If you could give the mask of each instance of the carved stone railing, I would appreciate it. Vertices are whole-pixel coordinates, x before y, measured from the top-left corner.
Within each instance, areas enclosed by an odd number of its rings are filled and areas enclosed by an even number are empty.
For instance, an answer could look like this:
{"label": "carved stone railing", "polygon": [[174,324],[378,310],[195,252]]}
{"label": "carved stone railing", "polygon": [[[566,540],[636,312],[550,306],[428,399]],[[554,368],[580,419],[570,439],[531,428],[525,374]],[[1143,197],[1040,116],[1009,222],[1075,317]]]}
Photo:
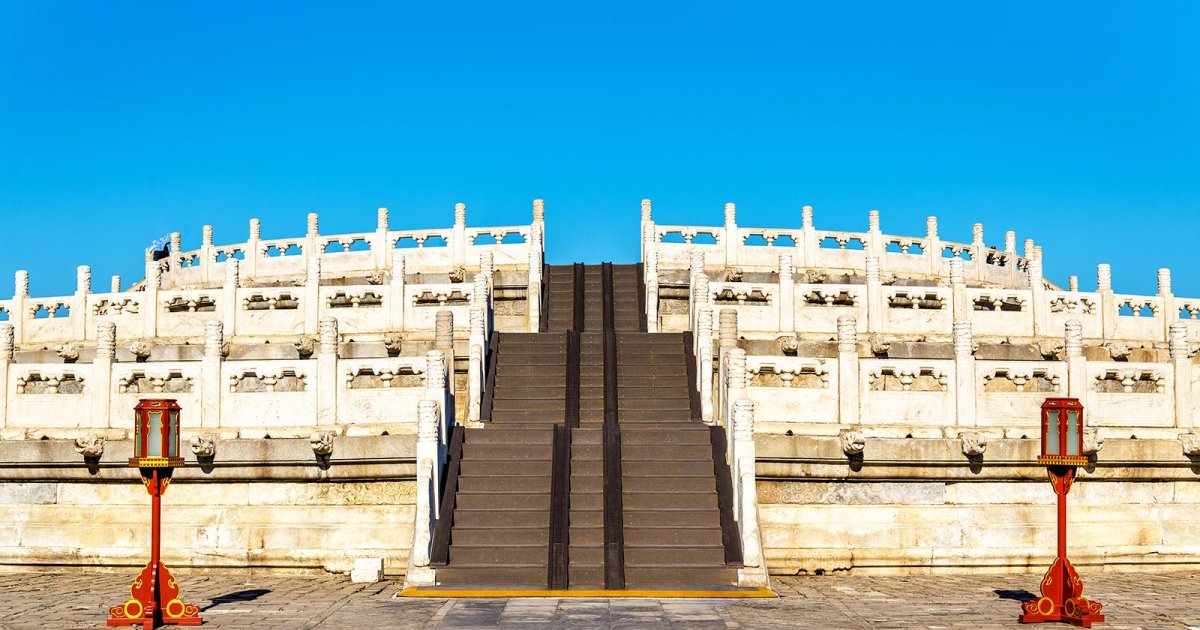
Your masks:
{"label": "carved stone railing", "polygon": [[847,315],[839,322],[836,357],[750,356],[734,345],[740,334],[735,325],[720,327],[717,377],[713,394],[719,424],[732,416],[734,402],[745,397],[754,403],[759,432],[833,436],[852,428],[870,437],[903,438],[952,438],[967,430],[998,438],[1031,438],[1037,436],[1040,404],[1046,397],[1065,396],[1081,399],[1088,410],[1088,424],[1108,438],[1174,439],[1200,425],[1200,371],[1193,368],[1194,347],[1187,342],[1187,327],[1182,321],[1174,325],[1166,358],[1156,361],[1098,360],[1083,353],[1082,324],[1072,320],[1058,346],[1044,348],[1052,357],[1041,360],[978,359],[969,322],[954,325],[952,357],[923,359],[875,358],[871,340],[859,336],[853,318]]}
{"label": "carved stone railing", "polygon": [[974,282],[992,283],[1011,288],[1028,288],[1027,269],[1036,249],[1031,240],[1025,241],[1025,255],[1017,255],[1015,233],[1006,232],[1004,249],[984,245],[982,224],[974,224],[972,243],[943,242],[939,237],[936,217],[928,217],[925,237],[889,235],[880,232],[878,211],[869,212],[869,226],[866,232],[818,230],[813,225],[812,207],[802,208],[801,228],[748,228],[737,225],[735,204],[725,204],[725,224],[720,227],[661,225],[654,223],[649,199],[642,202],[642,260],[656,259],[658,270],[687,269],[692,251],[704,251],[707,270],[775,271],[779,254],[790,253],[797,268],[823,270],[833,273],[864,273],[868,256],[878,257],[880,273],[947,278],[950,274],[950,261],[956,259],[963,261],[966,278]]}
{"label": "carved stone railing", "polygon": [[[715,281],[701,271],[708,254],[691,252],[687,315],[681,309],[663,310],[658,296],[649,296],[648,317],[654,314],[658,330],[696,330],[695,314],[701,307],[737,311],[741,332],[747,339],[774,339],[787,335],[832,336],[836,331],[838,317],[853,314],[865,332],[904,339],[950,341],[954,321],[969,321],[976,337],[1010,339],[1060,339],[1067,321],[1079,321],[1086,339],[1146,344],[1165,344],[1171,324],[1183,324],[1193,342],[1200,342],[1200,299],[1177,298],[1169,292],[1169,272],[1160,270],[1160,294],[1153,296],[1115,295],[1106,281],[1110,274],[1107,264],[1098,268],[1099,291],[1091,292],[1048,290],[1041,279],[1041,260],[1034,258],[1028,270],[1032,289],[969,287],[963,274],[963,262],[952,261],[948,286],[885,284],[875,257],[868,257],[864,284],[800,283],[792,269],[792,254],[779,254],[775,280]],[[662,284],[652,278],[647,286]]]}
{"label": "carved stone railing", "polygon": [[[149,395],[179,399],[189,415],[188,427],[228,438],[305,437],[319,429],[352,436],[415,431],[418,401],[436,399],[441,417],[452,423],[454,416],[452,382],[447,373],[447,352],[437,348],[423,355],[352,359],[341,356],[337,319],[322,320],[318,340],[308,348],[308,357],[227,360],[221,321],[208,321],[202,346],[190,351],[172,350],[170,360],[156,360],[152,350],[145,359],[117,360],[117,328],[111,321],[98,324],[96,351],[87,357],[75,346],[60,347],[61,363],[14,363],[13,325],[0,322],[0,439],[75,438],[82,429],[123,440],[128,432],[128,411],[138,399]],[[477,404],[477,396],[468,396],[468,404]],[[431,375],[429,365],[439,366]]]}
{"label": "carved stone railing", "polygon": [[226,274],[225,266],[231,261],[238,261],[243,282],[261,282],[273,279],[303,276],[312,261],[319,260],[324,274],[331,277],[366,276],[391,271],[394,251],[404,251],[409,273],[453,273],[459,269],[478,270],[487,255],[499,269],[527,269],[533,248],[543,247],[535,232],[544,222],[543,204],[538,199],[534,204],[534,222],[523,226],[466,227],[466,205],[456,204],[454,224],[448,228],[396,230],[389,229],[389,213],[385,207],[378,210],[376,231],[370,232],[330,235],[319,233],[318,214],[309,213],[306,234],[300,238],[261,239],[261,224],[256,218],[250,221],[249,241],[215,246],[211,226],[203,227],[201,248],[181,252],[179,232],[172,234],[169,256],[161,261],[148,261],[148,276],[158,275],[161,288],[184,288],[220,285]]}

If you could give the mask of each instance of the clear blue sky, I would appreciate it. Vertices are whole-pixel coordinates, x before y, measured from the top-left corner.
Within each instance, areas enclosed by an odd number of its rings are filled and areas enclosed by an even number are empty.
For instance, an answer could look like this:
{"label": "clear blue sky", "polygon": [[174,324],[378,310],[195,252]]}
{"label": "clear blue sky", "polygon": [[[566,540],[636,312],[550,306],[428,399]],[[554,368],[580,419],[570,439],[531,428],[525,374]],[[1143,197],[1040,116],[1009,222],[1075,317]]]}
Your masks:
{"label": "clear blue sky", "polygon": [[1096,262],[1112,262],[1118,292],[1153,292],[1157,267],[1174,269],[1176,294],[1200,296],[1200,271],[1194,263],[1200,217],[1200,3],[999,2],[750,4],[746,3],[525,3],[307,3],[228,3],[3,2],[0,9],[0,294],[11,295],[13,269],[30,268],[34,295],[70,293],[76,264],[92,264],[96,287],[103,290],[111,273],[140,278],[143,247],[162,232],[182,231],[186,247],[198,245],[202,223],[214,224],[218,242],[243,241],[252,215],[263,219],[265,237],[300,235],[307,211],[321,212],[323,233],[373,230],[375,207],[391,207],[393,227],[449,226],[454,202],[465,201],[470,225],[527,223],[533,197],[546,198],[551,262],[637,259],[638,200],[651,197],[659,222],[719,224],[725,201],[735,201],[743,225],[798,226],[801,205],[815,205],[818,227],[865,230],[867,210],[880,209],[885,232],[921,235],[927,213],[940,216],[943,238],[970,241],[970,223],[982,220],[993,245],[1010,228],[1045,245],[1047,276],[1062,283],[1074,272],[1092,289]]}

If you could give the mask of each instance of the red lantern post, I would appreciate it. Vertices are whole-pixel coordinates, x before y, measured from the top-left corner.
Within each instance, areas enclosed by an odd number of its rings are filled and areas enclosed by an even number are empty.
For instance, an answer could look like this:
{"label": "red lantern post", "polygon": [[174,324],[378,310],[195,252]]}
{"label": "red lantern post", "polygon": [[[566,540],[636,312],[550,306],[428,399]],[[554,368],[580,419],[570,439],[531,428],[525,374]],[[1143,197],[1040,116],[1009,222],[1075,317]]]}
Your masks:
{"label": "red lantern post", "polygon": [[1023,612],[1018,619],[1022,624],[1055,621],[1090,628],[1092,623],[1104,621],[1101,604],[1083,597],[1083,583],[1067,556],[1067,522],[1066,497],[1074,480],[1077,467],[1088,463],[1088,458],[1083,453],[1083,408],[1077,398],[1047,398],[1042,407],[1042,452],[1037,462],[1046,466],[1050,480],[1058,499],[1057,557],[1041,582],[1041,598],[1023,604]]}
{"label": "red lantern post", "polygon": [[150,630],[161,625],[197,626],[202,624],[197,605],[186,604],[179,598],[180,589],[169,569],[160,561],[161,497],[169,484],[174,467],[182,466],[185,460],[179,455],[180,407],[175,400],[148,399],[139,401],[135,409],[135,443],[133,455],[129,460],[129,466],[139,468],[143,482],[152,499],[151,538],[151,559],[131,585],[131,599],[122,605],[110,607],[109,627],[142,625],[144,630]]}

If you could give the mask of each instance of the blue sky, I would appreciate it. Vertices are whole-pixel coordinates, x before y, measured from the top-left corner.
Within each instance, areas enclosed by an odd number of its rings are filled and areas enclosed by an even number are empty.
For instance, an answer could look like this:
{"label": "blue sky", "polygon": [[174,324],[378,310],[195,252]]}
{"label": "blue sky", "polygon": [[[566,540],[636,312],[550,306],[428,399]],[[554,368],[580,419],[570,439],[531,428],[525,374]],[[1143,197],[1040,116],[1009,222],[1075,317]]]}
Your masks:
{"label": "blue sky", "polygon": [[1117,291],[1154,293],[1156,268],[1172,267],[1176,294],[1200,296],[1194,249],[1200,233],[1200,3],[991,2],[656,3],[323,3],[21,3],[0,1],[0,294],[11,295],[13,269],[28,268],[35,296],[70,293],[77,264],[91,264],[97,289],[115,272],[130,280],[141,275],[142,247],[165,231],[183,231],[185,247],[198,245],[201,224],[213,223],[219,243],[244,241],[249,217],[260,217],[265,237],[301,235],[307,211],[321,212],[323,233],[371,230],[376,206],[391,207],[394,228],[450,225],[455,201],[467,202],[470,225],[527,223],[533,197],[546,198],[550,262],[637,259],[638,200],[652,197],[659,222],[719,224],[725,201],[735,201],[743,225],[798,226],[801,205],[815,205],[818,228],[865,230],[867,210],[880,209],[885,233],[921,235],[926,214],[939,215],[943,238],[970,241],[970,224],[981,220],[993,245],[1009,228],[1044,245],[1048,277],[1062,283],[1075,272],[1086,290],[1095,286],[1095,263],[1110,262]]}

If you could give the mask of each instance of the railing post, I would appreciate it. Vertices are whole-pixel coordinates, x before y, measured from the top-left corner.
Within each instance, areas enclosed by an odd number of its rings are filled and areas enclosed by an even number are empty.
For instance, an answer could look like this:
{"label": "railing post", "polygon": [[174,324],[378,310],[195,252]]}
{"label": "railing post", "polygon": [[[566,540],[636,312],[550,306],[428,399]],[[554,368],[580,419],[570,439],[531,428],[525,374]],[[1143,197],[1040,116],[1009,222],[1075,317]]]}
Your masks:
{"label": "railing post", "polygon": [[1087,362],[1082,350],[1083,337],[1082,332],[1082,323],[1078,320],[1068,320],[1065,324],[1065,351],[1067,362],[1068,375],[1067,382],[1067,396],[1078,399],[1087,404]]}
{"label": "railing post", "polygon": [[656,228],[652,216],[652,205],[650,199],[643,199],[641,202],[641,260],[648,263],[651,252],[656,252],[657,236]]}
{"label": "railing post", "polygon": [[157,337],[157,322],[159,310],[159,284],[160,278],[158,262],[153,260],[151,252],[147,251],[146,255],[144,287],[141,309],[143,324],[142,337],[149,339]]}
{"label": "railing post", "polygon": [[236,332],[236,323],[241,307],[238,297],[238,290],[240,286],[240,264],[238,260],[230,258],[226,261],[225,272],[225,279],[222,289],[222,295],[220,307],[224,324],[223,334],[232,337]]}
{"label": "railing post", "polygon": [[29,296],[29,275],[27,270],[17,270],[14,276],[14,293],[9,314],[13,329],[15,344],[25,343],[24,322],[29,316],[27,303]]}
{"label": "railing post", "polygon": [[213,277],[213,269],[216,259],[216,255],[214,249],[214,242],[213,227],[205,224],[202,228],[202,242],[199,255],[199,264],[202,270],[201,275],[203,279],[207,284],[213,282],[218,279]]}
{"label": "railing post", "polygon": [[975,223],[972,227],[972,231],[971,258],[973,270],[972,277],[978,281],[982,280],[985,276],[987,264],[987,248],[984,241],[983,223]]}
{"label": "railing post", "polygon": [[795,331],[795,308],[793,263],[791,254],[783,254],[778,257],[778,272],[779,288],[777,310],[778,308],[778,329],[783,332],[790,333]]}
{"label": "railing post", "polygon": [[389,235],[389,210],[385,207],[381,207],[377,209],[377,226],[373,240],[370,245],[373,256],[374,265],[377,270],[387,270],[391,260],[389,253],[391,246]]}
{"label": "railing post", "polygon": [[698,291],[698,285],[702,276],[707,282],[707,276],[705,271],[706,259],[706,255],[704,251],[699,249],[694,249],[689,252],[689,298],[688,329],[694,330],[695,322],[695,311],[699,304],[700,295]]}
{"label": "railing post", "polygon": [[1111,275],[1111,266],[1105,263],[1097,265],[1097,290],[1099,294],[1102,319],[1102,331],[1103,339],[1107,340],[1116,339],[1116,327],[1119,316],[1120,316],[1112,288]]}
{"label": "railing post", "polygon": [[713,314],[711,306],[703,305],[698,310],[695,337],[696,350],[694,354],[697,362],[697,386],[700,397],[702,418],[705,423],[710,425],[714,424],[713,411],[713,367],[712,334]]}
{"label": "railing post", "polygon": [[325,310],[320,298],[321,262],[320,257],[315,256],[307,259],[306,268],[306,276],[301,307],[303,308],[304,320],[303,328],[306,335],[312,335],[318,333],[318,324],[321,320],[321,313]]}
{"label": "railing post", "polygon": [[542,238],[541,225],[535,222],[531,224],[530,231],[531,236],[529,245],[528,278],[527,292],[528,324],[528,332],[536,332],[540,331],[542,278]]}
{"label": "railing post", "polygon": [[337,420],[338,358],[339,343],[338,320],[332,317],[326,317],[319,322],[319,340],[317,352],[317,424],[323,426],[335,425]]}
{"label": "railing post", "polygon": [[870,210],[868,214],[868,229],[866,249],[866,256],[876,256],[882,263],[883,255],[886,250],[883,244],[882,234],[880,224],[880,214],[878,210]]}
{"label": "railing post", "polygon": [[91,426],[97,428],[109,428],[111,419],[112,371],[112,365],[115,359],[116,339],[116,324],[110,321],[102,321],[97,324],[97,343],[92,372],[88,385],[91,401]]}
{"label": "railing post", "polygon": [[452,231],[450,244],[452,257],[451,267],[454,268],[465,264],[466,238],[465,231],[466,204],[462,203],[457,203],[454,208],[455,212],[455,219]]}
{"label": "railing post", "polygon": [[1179,309],[1172,291],[1171,276],[1170,269],[1160,268],[1157,275],[1158,283],[1158,294],[1161,304],[1161,311],[1154,315],[1161,317],[1163,322],[1163,328],[1162,332],[1164,340],[1169,342],[1171,338],[1171,327],[1179,321]]}
{"label": "railing post", "polygon": [[949,260],[949,272],[953,321],[966,321],[970,320],[973,308],[964,278],[964,261],[960,258],[956,257]]}
{"label": "railing post", "polygon": [[1192,376],[1191,362],[1188,357],[1189,353],[1188,332],[1187,325],[1181,321],[1176,321],[1169,326],[1169,346],[1170,358],[1173,365],[1173,371],[1175,426],[1189,429],[1193,427],[1191,396]]}
{"label": "railing post", "polygon": [[167,273],[165,279],[165,283],[160,277],[160,287],[167,289],[172,289],[179,285],[176,275],[181,269],[181,234],[178,232],[171,232],[170,237],[169,252]]}
{"label": "railing post", "polygon": [[1031,295],[1030,300],[1030,307],[1032,319],[1034,337],[1040,337],[1049,334],[1049,305],[1046,299],[1046,290],[1041,257],[1035,252],[1034,256],[1028,260],[1028,272]]}
{"label": "railing post", "polygon": [[813,207],[807,205],[802,207],[802,238],[796,244],[802,248],[802,255],[803,267],[807,269],[815,267],[818,257],[820,244],[814,226]]}
{"label": "railing post", "polygon": [[736,476],[734,486],[735,504],[738,508],[734,511],[739,523],[739,531],[741,536],[743,568],[739,570],[739,586],[766,586],[768,578],[763,556],[760,527],[758,521],[755,461],[756,457],[754,439],[754,407],[751,400],[743,398],[734,403],[734,436],[731,469]]}
{"label": "railing post", "polygon": [[77,286],[74,298],[74,302],[70,307],[70,319],[72,320],[73,338],[77,340],[86,340],[90,314],[87,307],[88,296],[91,292],[91,270],[89,266],[82,265],[77,267]]}
{"label": "railing post", "polygon": [[307,213],[307,228],[306,232],[305,243],[302,248],[300,261],[306,268],[314,260],[320,260],[323,255],[324,247],[317,244],[319,233],[319,217],[317,213]]}
{"label": "railing post", "polygon": [[205,323],[204,349],[201,364],[201,380],[200,389],[201,397],[200,424],[202,428],[218,428],[220,424],[222,399],[221,374],[224,357],[223,349],[225,341],[224,326],[223,321],[211,320]]}
{"label": "railing post", "polygon": [[740,256],[743,240],[738,228],[736,220],[736,207],[734,203],[726,203],[724,209],[725,222],[724,227],[724,251],[725,257],[724,268],[728,269],[741,264]]}
{"label": "railing post", "polygon": [[926,239],[927,243],[925,249],[924,254],[928,262],[928,267],[930,274],[936,277],[944,275],[943,264],[944,259],[942,253],[943,248],[938,231],[938,220],[936,216],[928,216],[926,220]]}
{"label": "railing post", "polygon": [[725,390],[723,399],[722,420],[725,426],[727,442],[733,444],[733,424],[732,420],[733,402],[747,395],[748,377],[746,355],[746,350],[739,348],[733,348],[722,353],[722,361],[724,369]]}
{"label": "railing post", "polygon": [[418,402],[418,420],[417,461],[428,460],[434,464],[432,473],[433,487],[431,498],[431,513],[436,514],[437,508],[441,501],[440,490],[440,474],[444,460],[445,446],[448,441],[448,437],[442,429],[444,424],[442,414],[442,410],[437,400],[426,399]]}
{"label": "railing post", "polygon": [[859,358],[857,348],[857,324],[855,316],[847,314],[839,317],[837,323],[838,374],[837,378],[838,388],[838,421],[840,425],[856,425],[861,423],[860,413],[859,370]]}
{"label": "railing post", "polygon": [[443,448],[448,444],[449,434],[449,426],[453,424],[453,412],[449,407],[449,402],[447,394],[447,363],[445,355],[441,350],[431,350],[426,353],[426,370],[425,377],[426,391],[425,400],[433,400],[438,403],[440,422],[438,431]]}
{"label": "railing post", "polygon": [[1015,232],[1010,230],[1005,233],[1005,259],[1009,284],[1015,286],[1019,271],[1018,266],[1016,246],[1017,238]]}
{"label": "railing post", "polygon": [[242,273],[248,278],[254,278],[257,273],[257,262],[261,254],[261,247],[260,243],[261,237],[261,221],[257,218],[252,218],[249,222],[249,232],[248,239],[241,263],[242,267]]}
{"label": "railing post", "polygon": [[888,308],[883,295],[883,287],[880,269],[880,258],[876,255],[868,254],[865,259],[866,290],[867,300],[867,332],[884,332],[886,325],[886,309]]}
{"label": "railing post", "polygon": [[405,316],[408,303],[406,295],[406,261],[403,253],[399,251],[391,251],[391,272],[389,290],[390,298],[388,302],[390,329],[398,332],[405,331]]}
{"label": "railing post", "polygon": [[12,321],[7,322],[0,322],[0,429],[6,428],[7,422],[8,386],[11,365],[14,359],[15,344],[14,325]]}
{"label": "railing post", "polygon": [[485,307],[478,304],[471,306],[470,313],[468,385],[468,395],[467,426],[481,426],[480,421],[481,404],[485,379],[485,369],[484,358],[487,339],[485,328]]}
{"label": "railing post", "polygon": [[972,427],[977,424],[976,403],[976,374],[971,321],[953,321],[953,346],[955,365],[955,391],[956,425]]}
{"label": "railing post", "polygon": [[644,281],[646,293],[645,301],[646,307],[647,331],[651,333],[659,333],[659,287],[658,264],[658,254],[656,249],[651,248],[646,252],[644,268],[645,277]]}
{"label": "railing post", "polygon": [[[448,392],[448,397],[452,400],[455,394],[455,384],[454,380],[456,360],[454,342],[454,318],[453,311],[447,309],[438,311],[435,316],[435,349],[441,351],[445,359],[447,375],[446,385]],[[446,417],[448,423],[453,423],[454,417]]]}

